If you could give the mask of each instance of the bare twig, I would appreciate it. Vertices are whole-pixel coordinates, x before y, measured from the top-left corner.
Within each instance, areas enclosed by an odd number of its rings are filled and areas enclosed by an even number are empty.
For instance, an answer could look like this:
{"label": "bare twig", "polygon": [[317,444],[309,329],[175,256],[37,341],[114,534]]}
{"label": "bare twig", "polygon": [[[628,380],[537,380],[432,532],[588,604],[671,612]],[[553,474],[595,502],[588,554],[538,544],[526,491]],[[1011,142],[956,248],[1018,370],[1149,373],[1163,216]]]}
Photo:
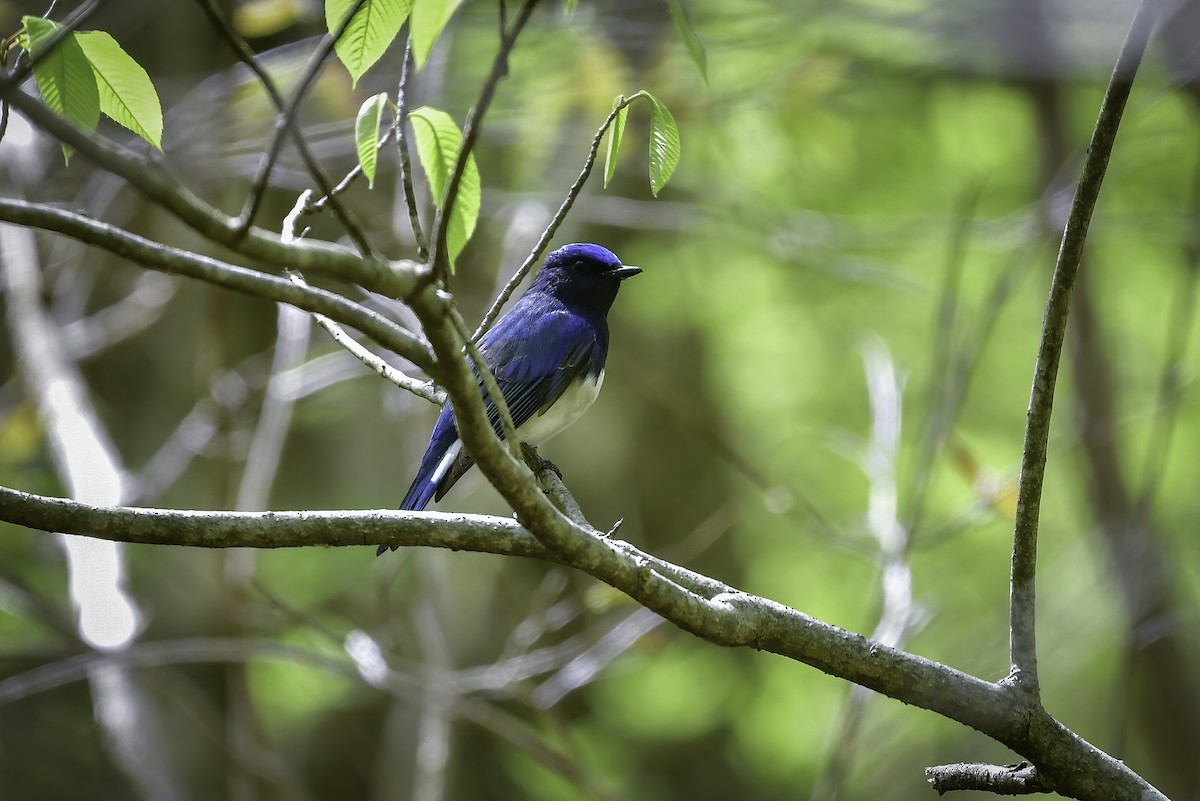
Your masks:
{"label": "bare twig", "polygon": [[1161,0],[1143,0],[1135,15],[1104,97],[1067,221],[1049,293],[1032,388],[1023,450],[1012,557],[1010,617],[1010,682],[1036,697],[1040,694],[1037,667],[1035,627],[1035,588],[1038,524],[1055,384],[1067,323],[1071,297],[1089,225],[1132,83],[1161,5]]}
{"label": "bare twig", "polygon": [[569,189],[566,196],[527,258],[505,285],[483,318],[472,339],[477,342],[497,319],[501,310],[538,260],[570,210],[585,184],[594,165],[603,137],[621,110],[628,106],[632,99],[622,98],[615,106],[599,128],[594,136],[580,173]]}
{"label": "bare twig", "polygon": [[0,198],[0,219],[58,232],[132,260],[143,266],[169,273],[199,279],[236,291],[294,305],[307,311],[320,313],[355,328],[429,373],[437,369],[427,347],[412,333],[376,313],[337,294],[322,289],[298,287],[285,279],[160,244],[82,215],[39,204]]}
{"label": "bare twig", "polygon": [[449,220],[468,159],[473,151],[482,127],[482,121],[490,106],[499,82],[508,73],[508,58],[521,32],[530,18],[538,0],[526,0],[507,33],[501,39],[500,46],[488,77],[485,81],[478,100],[468,113],[463,130],[463,137],[454,166],[449,175],[441,202],[435,215],[430,238],[431,251],[429,261],[433,275],[444,282],[449,274],[449,260],[446,241]]}
{"label": "bare twig", "polygon": [[286,131],[290,134],[304,163],[317,187],[328,201],[334,213],[342,223],[350,237],[363,252],[370,252],[366,235],[335,196],[329,179],[313,154],[306,138],[296,122],[294,113],[288,115],[288,108],[274,81],[244,39],[240,36],[220,9],[215,0],[196,0],[211,22],[220,37],[224,39],[237,56],[257,77],[279,112],[284,115]]}
{"label": "bare twig", "polygon": [[[378,374],[401,388],[439,405],[444,402],[446,395],[430,382],[424,382],[411,378],[368,350],[357,342],[338,324],[323,314],[312,312],[314,319],[341,346]],[[311,192],[307,190],[300,194],[291,211],[285,218],[282,231],[283,241],[290,242],[302,237],[295,230],[299,217],[308,204]],[[309,289],[309,285],[298,271],[288,270],[287,275],[290,281],[298,287]]]}
{"label": "bare twig", "polygon": [[[358,0],[329,36],[324,37],[305,66],[292,96],[285,107],[281,107],[269,147],[262,161],[249,198],[243,211],[236,222],[236,232],[240,235],[249,230],[264,199],[270,174],[281,151],[284,136],[295,124],[295,118],[301,104],[320,72],[338,40],[343,34],[354,16],[366,0]],[[346,217],[342,220],[347,226],[347,231],[363,255],[372,255],[373,251],[361,230]],[[325,194],[330,197],[331,191]]]}
{"label": "bare twig", "polygon": [[425,262],[429,257],[429,249],[420,221],[412,178],[410,155],[407,139],[406,124],[408,109],[408,85],[412,64],[411,22],[405,36],[405,49],[397,92],[396,110],[393,122],[392,133],[396,143],[399,168],[399,175],[412,233],[417,250],[418,260]]}
{"label": "bare twig", "polygon": [[[331,337],[340,346],[382,377],[400,388],[439,406],[445,403],[446,394],[432,382],[415,379],[394,367],[352,338],[342,327],[325,315],[313,312],[313,318]],[[308,287],[300,273],[289,271],[288,276],[291,281],[299,286]]]}

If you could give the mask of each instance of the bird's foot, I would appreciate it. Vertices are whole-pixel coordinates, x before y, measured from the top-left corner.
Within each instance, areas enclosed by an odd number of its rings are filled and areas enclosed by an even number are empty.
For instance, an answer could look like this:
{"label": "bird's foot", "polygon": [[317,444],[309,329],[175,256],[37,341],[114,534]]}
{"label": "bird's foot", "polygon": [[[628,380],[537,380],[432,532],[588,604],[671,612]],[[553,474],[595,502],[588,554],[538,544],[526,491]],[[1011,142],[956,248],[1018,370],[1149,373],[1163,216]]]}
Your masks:
{"label": "bird's foot", "polygon": [[546,470],[552,471],[561,481],[563,477],[561,470],[552,462],[541,457],[533,446],[523,442],[521,448],[527,464],[534,473],[536,474]]}

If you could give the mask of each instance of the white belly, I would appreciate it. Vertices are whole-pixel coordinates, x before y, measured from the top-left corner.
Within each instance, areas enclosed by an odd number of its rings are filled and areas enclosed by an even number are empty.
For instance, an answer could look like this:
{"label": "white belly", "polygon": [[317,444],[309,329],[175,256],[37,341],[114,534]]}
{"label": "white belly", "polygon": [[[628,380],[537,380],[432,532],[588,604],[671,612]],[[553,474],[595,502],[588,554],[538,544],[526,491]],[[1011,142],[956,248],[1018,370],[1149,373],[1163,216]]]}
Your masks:
{"label": "white belly", "polygon": [[597,397],[603,382],[604,374],[602,370],[597,376],[573,383],[566,389],[561,397],[543,414],[536,414],[517,430],[520,440],[534,446],[540,445],[573,424],[590,407]]}

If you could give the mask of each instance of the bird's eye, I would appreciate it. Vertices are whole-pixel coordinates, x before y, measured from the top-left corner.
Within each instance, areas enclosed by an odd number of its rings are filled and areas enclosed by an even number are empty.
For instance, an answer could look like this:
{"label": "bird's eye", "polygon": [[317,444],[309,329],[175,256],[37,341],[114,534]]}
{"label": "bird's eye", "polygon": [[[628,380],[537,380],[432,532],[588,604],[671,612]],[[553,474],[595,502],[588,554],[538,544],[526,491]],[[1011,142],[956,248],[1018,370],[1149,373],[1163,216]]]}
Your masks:
{"label": "bird's eye", "polygon": [[581,260],[577,260],[572,264],[572,268],[574,271],[582,273],[586,271],[586,267],[585,262]]}

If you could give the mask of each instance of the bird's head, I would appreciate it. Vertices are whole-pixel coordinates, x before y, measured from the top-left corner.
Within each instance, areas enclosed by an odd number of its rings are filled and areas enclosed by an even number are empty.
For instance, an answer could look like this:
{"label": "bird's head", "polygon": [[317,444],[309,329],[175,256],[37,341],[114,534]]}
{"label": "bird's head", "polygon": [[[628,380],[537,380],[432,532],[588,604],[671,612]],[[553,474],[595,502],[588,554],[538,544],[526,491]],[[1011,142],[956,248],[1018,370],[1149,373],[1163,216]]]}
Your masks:
{"label": "bird's head", "polygon": [[642,272],[641,268],[623,265],[615,254],[603,247],[593,244],[569,244],[550,253],[534,281],[533,288],[553,294],[565,303],[585,306],[606,314],[614,301],[621,282]]}

